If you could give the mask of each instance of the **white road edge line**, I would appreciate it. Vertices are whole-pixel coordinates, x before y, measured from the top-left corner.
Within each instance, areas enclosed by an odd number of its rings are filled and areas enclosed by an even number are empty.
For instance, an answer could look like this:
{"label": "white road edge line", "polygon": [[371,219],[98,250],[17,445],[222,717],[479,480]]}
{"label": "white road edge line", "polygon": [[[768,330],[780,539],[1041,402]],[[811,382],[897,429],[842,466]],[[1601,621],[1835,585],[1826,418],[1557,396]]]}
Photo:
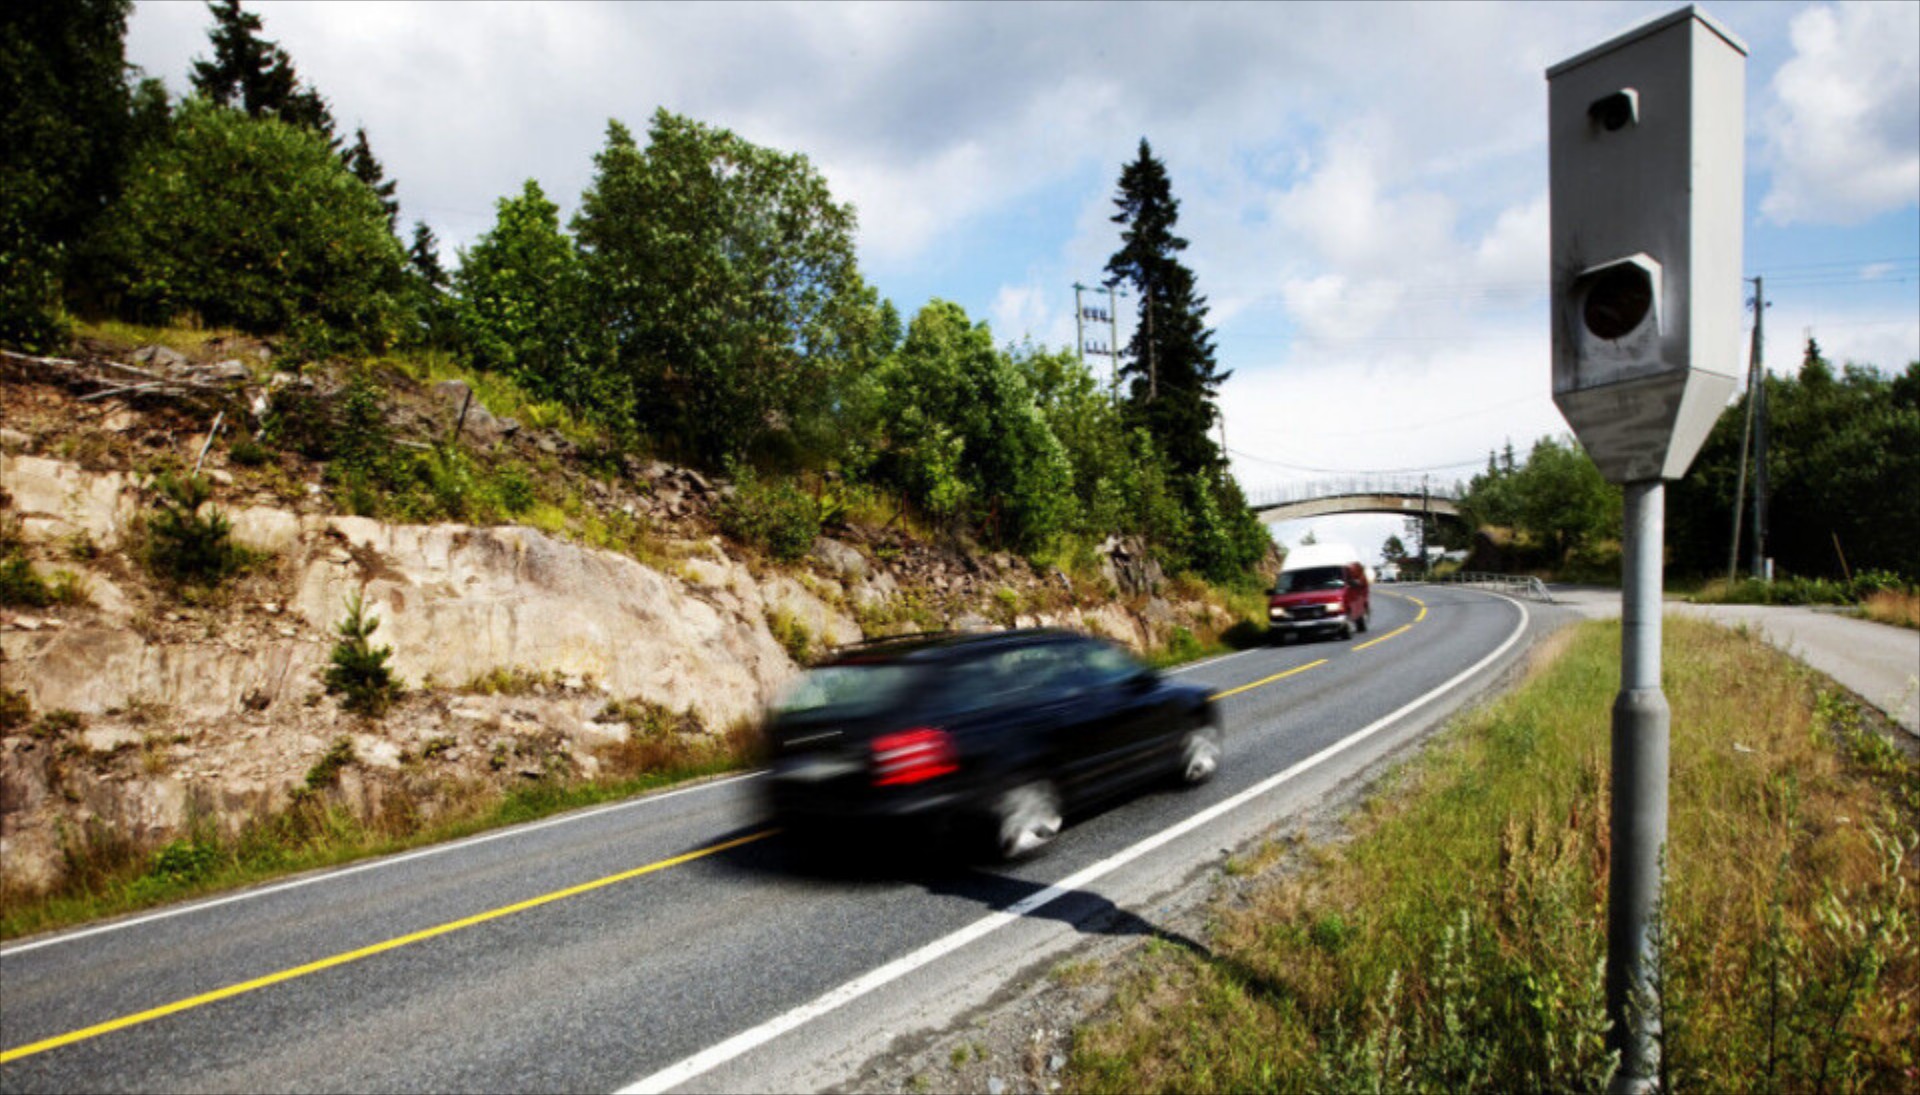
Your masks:
{"label": "white road edge line", "polygon": [[765,773],[763,769],[729,777],[516,826],[349,867],[327,871],[283,883],[172,908],[124,920],[66,933],[0,950],[0,959],[43,948],[258,898],[370,871],[582,820],[752,778]]}
{"label": "white road edge line", "polygon": [[1438,687],[1358,731],[1237,794],[1009,906],[850,981],[813,1000],[632,1083],[616,1095],[649,1095],[666,1092],[973,942],[1077,890],[1266,793],[1375,734],[1466,681],[1503,656],[1525,633],[1531,617],[1523,603],[1495,594],[1485,594],[1507,602],[1520,612],[1520,624],[1496,650]]}

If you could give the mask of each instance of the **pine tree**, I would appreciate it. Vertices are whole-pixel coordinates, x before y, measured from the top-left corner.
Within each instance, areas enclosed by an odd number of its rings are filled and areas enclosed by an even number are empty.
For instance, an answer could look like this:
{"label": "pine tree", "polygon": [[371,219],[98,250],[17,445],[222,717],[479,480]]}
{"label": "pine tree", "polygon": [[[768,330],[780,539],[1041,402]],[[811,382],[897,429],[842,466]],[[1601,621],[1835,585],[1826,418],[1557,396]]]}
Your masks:
{"label": "pine tree", "polygon": [[343,155],[343,161],[353,175],[367,185],[379,199],[386,213],[390,230],[397,231],[398,201],[393,197],[398,183],[386,178],[383,166],[373,155],[363,127],[356,127],[354,144]]}
{"label": "pine tree", "polygon": [[208,36],[215,50],[212,60],[195,60],[191,78],[194,89],[215,104],[241,110],[252,118],[271,117],[317,131],[337,146],[332,115],[323,97],[315,89],[300,82],[288,54],[274,42],[260,37],[263,24],[260,16],[242,10],[239,0],[216,0],[208,4],[216,23]]}
{"label": "pine tree", "polygon": [[1107,263],[1108,285],[1128,283],[1139,303],[1139,316],[1121,372],[1130,381],[1129,402],[1131,415],[1148,429],[1179,474],[1214,474],[1224,465],[1223,456],[1208,434],[1219,413],[1214,403],[1219,386],[1232,374],[1217,367],[1212,333],[1205,324],[1207,300],[1197,293],[1194,274],[1176,257],[1189,243],[1173,233],[1179,210],[1164,164],[1153,156],[1148,141],[1141,139],[1138,158],[1122,170],[1113,222],[1123,226],[1122,246]]}
{"label": "pine tree", "polygon": [[424,221],[416,221],[413,227],[412,242],[408,250],[408,262],[411,269],[433,290],[440,291],[447,287],[449,278],[439,257],[437,237]]}

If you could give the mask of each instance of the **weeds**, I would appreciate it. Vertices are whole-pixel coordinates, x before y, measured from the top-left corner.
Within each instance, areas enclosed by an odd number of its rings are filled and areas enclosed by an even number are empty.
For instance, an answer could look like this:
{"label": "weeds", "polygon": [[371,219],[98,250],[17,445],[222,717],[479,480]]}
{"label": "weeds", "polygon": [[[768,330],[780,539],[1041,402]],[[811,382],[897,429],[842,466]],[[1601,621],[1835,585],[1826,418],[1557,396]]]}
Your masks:
{"label": "weeds", "polygon": [[307,791],[314,792],[338,786],[340,772],[358,761],[351,738],[342,735],[336,739],[322,756],[305,775],[304,784]]}
{"label": "weeds", "polygon": [[0,731],[11,731],[28,725],[32,715],[32,706],[24,692],[0,687]]}
{"label": "weeds", "polygon": [[768,613],[767,622],[771,634],[795,663],[805,666],[811,654],[813,639],[810,629],[786,608],[775,608]]}

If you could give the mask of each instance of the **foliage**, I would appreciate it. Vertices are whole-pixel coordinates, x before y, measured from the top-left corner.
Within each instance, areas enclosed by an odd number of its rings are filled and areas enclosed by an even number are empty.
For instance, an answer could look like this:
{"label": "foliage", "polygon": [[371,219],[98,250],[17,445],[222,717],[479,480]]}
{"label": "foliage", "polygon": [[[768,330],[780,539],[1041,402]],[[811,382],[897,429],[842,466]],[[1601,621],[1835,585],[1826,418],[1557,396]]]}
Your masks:
{"label": "foliage", "polygon": [[44,579],[40,577],[24,554],[10,551],[0,558],[0,605],[31,607],[45,607],[53,602],[52,593]]}
{"label": "foliage", "polygon": [[340,771],[358,761],[351,738],[343,735],[334,740],[327,751],[307,772],[304,780],[306,791],[313,792],[338,785]]}
{"label": "foliage", "polygon": [[974,325],[958,305],[936,299],[915,315],[902,346],[879,369],[874,380],[880,392],[875,427],[881,431],[873,473],[881,481],[914,497],[931,515],[958,517],[981,526],[995,542],[1034,548],[1062,529],[1073,470],[1038,406],[1024,370],[994,347],[986,324]]}
{"label": "foliage", "polygon": [[[1920,581],[1920,493],[1891,485],[1920,482],[1920,361],[1893,375],[1852,363],[1837,372],[1810,339],[1797,377],[1767,376],[1765,403],[1769,416],[1767,553],[1787,573],[1842,578],[1848,570],[1883,569]],[[1722,413],[1687,478],[1671,486],[1668,507],[1669,541],[1676,569],[1695,574],[1723,574],[1727,565],[1747,397]],[[1750,467],[1738,565],[1747,566],[1752,541],[1751,496],[1756,477]]]}
{"label": "foliage", "polygon": [[1515,466],[1511,444],[1500,461],[1490,455],[1486,472],[1472,478],[1461,504],[1472,525],[1511,528],[1524,537],[1534,553],[1514,561],[1524,566],[1533,557],[1545,565],[1562,569],[1580,552],[1619,534],[1622,501],[1619,489],[1607,483],[1585,451],[1572,439],[1541,438],[1535,443],[1525,463]]}
{"label": "foliage", "polygon": [[531,393],[589,411],[618,409],[619,392],[595,359],[588,318],[589,287],[575,246],[559,229],[558,209],[530,178],[517,197],[499,199],[495,225],[464,252],[454,281],[460,330],[476,366],[509,374]]}
{"label": "foliage", "polygon": [[764,479],[746,468],[735,468],[734,492],[721,503],[717,515],[722,531],[737,540],[757,547],[780,561],[794,561],[807,554],[822,529],[816,501],[790,479]]}
{"label": "foliage", "polygon": [[23,691],[0,687],[0,731],[11,731],[27,725],[32,718],[32,705]]}
{"label": "foliage", "polygon": [[35,1],[8,5],[0,19],[0,164],[0,320],[0,343],[35,350],[51,349],[65,336],[60,307],[61,280],[73,247],[114,194],[130,129],[123,41],[130,0]]}
{"label": "foliage", "polygon": [[1215,404],[1219,386],[1232,375],[1216,364],[1211,332],[1205,325],[1207,302],[1197,291],[1194,275],[1177,257],[1189,244],[1173,232],[1179,209],[1163,162],[1153,156],[1147,140],[1141,139],[1137,158],[1122,169],[1112,222],[1123,226],[1122,246],[1108,261],[1109,284],[1128,283],[1139,303],[1139,315],[1121,372],[1129,381],[1128,406],[1132,418],[1146,426],[1178,475],[1209,474],[1222,464],[1223,456],[1208,434],[1219,413]]}
{"label": "foliage", "polygon": [[347,614],[336,629],[340,637],[330,655],[330,665],[323,674],[327,693],[342,695],[341,705],[346,710],[369,717],[380,717],[402,692],[402,687],[387,664],[393,652],[390,647],[373,645],[370,638],[381,622],[366,613],[362,597],[356,593],[346,601]]}
{"label": "foliage", "polygon": [[180,105],[167,139],[143,149],[134,159],[125,191],[107,217],[100,245],[113,271],[109,290],[133,315],[158,322],[184,314],[258,334],[295,332],[319,348],[332,344],[385,345],[398,331],[403,254],[376,196],[346,169],[318,134],[274,119],[256,119],[193,98]]}
{"label": "foliage", "polygon": [[396,182],[386,177],[384,167],[373,154],[363,126],[355,130],[355,141],[342,156],[343,163],[353,175],[369,188],[380,202],[386,216],[389,231],[396,231],[399,203],[394,196],[397,186]]}
{"label": "foliage", "polygon": [[253,119],[274,118],[291,125],[312,130],[332,144],[334,121],[326,102],[312,86],[301,84],[288,54],[272,41],[260,37],[263,26],[260,16],[243,11],[239,0],[216,0],[208,5],[216,21],[208,36],[215,52],[213,58],[195,60],[190,78],[195,92],[217,106],[235,109]]}
{"label": "foliage", "polygon": [[803,155],[776,152],[663,109],[655,113],[643,151],[620,122],[609,122],[607,141],[573,227],[588,266],[599,321],[614,339],[614,363],[640,425],[666,446],[712,465],[809,437],[818,442],[835,436],[828,425],[839,380],[871,347],[879,318],[872,293],[862,283],[855,263],[853,209],[833,202],[824,179]]}
{"label": "foliage", "polygon": [[1732,583],[1716,579],[1690,598],[1696,603],[1786,605],[1842,605],[1859,604],[1881,593],[1920,593],[1920,586],[1903,581],[1899,576],[1885,571],[1864,571],[1849,579],[1837,579],[1797,576],[1781,576],[1770,582],[1762,579],[1748,578]]}
{"label": "foliage", "polygon": [[155,508],[147,520],[143,557],[148,570],[157,577],[180,586],[212,587],[245,569],[253,560],[253,553],[232,540],[230,522],[210,504],[212,489],[210,483],[200,476],[177,477],[165,471],[154,479]]}

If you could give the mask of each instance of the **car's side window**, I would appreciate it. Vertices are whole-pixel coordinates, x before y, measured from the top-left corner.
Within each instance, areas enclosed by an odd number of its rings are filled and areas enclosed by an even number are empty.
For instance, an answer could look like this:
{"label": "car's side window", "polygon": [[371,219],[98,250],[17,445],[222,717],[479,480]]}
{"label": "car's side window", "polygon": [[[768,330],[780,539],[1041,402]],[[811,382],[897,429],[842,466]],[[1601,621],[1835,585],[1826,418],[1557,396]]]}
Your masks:
{"label": "car's side window", "polygon": [[1001,651],[961,668],[951,682],[951,704],[957,712],[973,712],[993,707],[1030,701],[1050,686],[1058,674],[1058,658],[1048,646],[1033,646]]}
{"label": "car's side window", "polygon": [[1075,686],[1096,689],[1110,688],[1136,675],[1141,670],[1139,664],[1122,650],[1100,643],[1088,643],[1075,646],[1065,653],[1071,665],[1070,678]]}

